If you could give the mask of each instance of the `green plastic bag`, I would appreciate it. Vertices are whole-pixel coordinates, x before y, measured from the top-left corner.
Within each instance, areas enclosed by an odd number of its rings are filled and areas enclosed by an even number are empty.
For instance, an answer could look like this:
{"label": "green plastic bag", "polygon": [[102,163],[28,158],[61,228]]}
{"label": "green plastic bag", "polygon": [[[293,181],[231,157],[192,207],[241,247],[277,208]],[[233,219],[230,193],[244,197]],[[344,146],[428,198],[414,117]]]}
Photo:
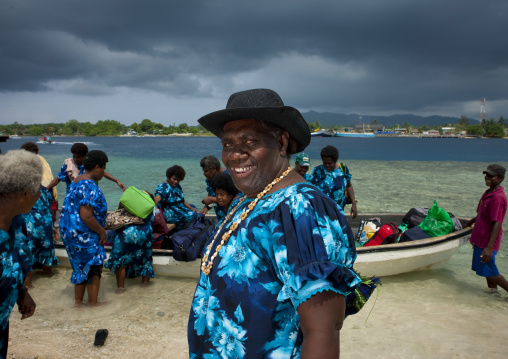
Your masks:
{"label": "green plastic bag", "polygon": [[138,217],[142,218],[146,218],[153,211],[155,204],[154,202],[148,194],[130,185],[124,192],[120,200],[125,209],[132,214]]}
{"label": "green plastic bag", "polygon": [[419,226],[422,230],[430,236],[435,237],[443,235],[448,234],[454,231],[454,224],[450,217],[448,213],[437,205],[437,201],[434,201],[434,205],[429,209],[428,214],[423,221]]}

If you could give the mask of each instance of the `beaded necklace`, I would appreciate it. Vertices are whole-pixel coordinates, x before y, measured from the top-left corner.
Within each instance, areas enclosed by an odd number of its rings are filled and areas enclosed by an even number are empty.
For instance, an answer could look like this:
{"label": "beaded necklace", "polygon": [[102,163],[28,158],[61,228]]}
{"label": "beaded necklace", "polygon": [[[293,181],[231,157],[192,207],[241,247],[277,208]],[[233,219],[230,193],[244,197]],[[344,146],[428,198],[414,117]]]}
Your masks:
{"label": "beaded necklace", "polygon": [[279,182],[291,172],[292,168],[290,165],[287,170],[279,177],[274,180],[264,188],[264,190],[259,193],[254,201],[250,203],[244,211],[235,222],[231,224],[228,231],[222,235],[220,244],[218,244],[212,256],[207,264],[207,261],[214,243],[215,243],[217,237],[226,223],[231,219],[238,208],[245,199],[245,196],[240,199],[238,203],[227,215],[219,227],[211,243],[207,246],[207,250],[202,258],[201,271],[208,276],[213,266],[213,262],[219,253],[221,249],[228,241],[232,233],[237,229],[239,224],[248,217],[248,215],[254,208],[262,197],[271,190],[273,186]]}

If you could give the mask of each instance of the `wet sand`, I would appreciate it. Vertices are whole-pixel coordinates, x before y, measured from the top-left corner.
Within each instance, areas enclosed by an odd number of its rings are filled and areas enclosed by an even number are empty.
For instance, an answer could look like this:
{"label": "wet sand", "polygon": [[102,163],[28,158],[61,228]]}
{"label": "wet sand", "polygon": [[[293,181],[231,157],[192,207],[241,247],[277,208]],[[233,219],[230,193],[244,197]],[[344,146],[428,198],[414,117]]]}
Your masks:
{"label": "wet sand", "polygon": [[[442,269],[418,272],[383,278],[383,284],[360,313],[346,319],[342,332],[341,347],[341,358],[503,358],[507,355],[503,348],[508,320],[508,301],[484,293],[485,281],[469,270],[471,248],[466,245],[461,248]],[[37,302],[36,315],[21,322],[19,312],[13,311],[10,324],[11,328],[8,358],[133,358],[188,358],[186,338],[187,319],[195,284],[195,280],[158,277],[147,287],[141,287],[139,279],[126,281],[127,292],[115,295],[115,277],[108,271],[104,271],[99,300],[107,302],[104,306],[73,308],[73,288],[69,281],[71,269],[59,268],[53,278],[34,274],[34,288],[29,291]],[[93,343],[96,330],[105,328],[110,331],[104,347],[95,347]],[[500,252],[497,262],[502,273],[508,274],[508,256]]]}

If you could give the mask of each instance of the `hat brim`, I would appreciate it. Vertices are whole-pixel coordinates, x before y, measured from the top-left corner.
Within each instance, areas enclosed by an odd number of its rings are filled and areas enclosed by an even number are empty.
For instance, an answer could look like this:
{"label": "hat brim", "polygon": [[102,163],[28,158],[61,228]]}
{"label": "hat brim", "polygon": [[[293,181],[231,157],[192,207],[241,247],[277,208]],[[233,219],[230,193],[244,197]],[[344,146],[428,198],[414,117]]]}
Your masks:
{"label": "hat brim", "polygon": [[482,174],[487,174],[493,177],[497,176],[499,174],[495,172],[490,170],[486,170],[482,172],[484,173]]}
{"label": "hat brim", "polygon": [[222,139],[224,126],[228,123],[236,120],[245,119],[253,119],[265,121],[273,124],[281,128],[289,133],[297,143],[297,147],[296,152],[301,152],[307,147],[311,139],[309,127],[299,111],[292,107],[286,106],[281,107],[260,107],[238,108],[227,109],[213,112],[200,118],[198,121],[203,127],[218,137]]}

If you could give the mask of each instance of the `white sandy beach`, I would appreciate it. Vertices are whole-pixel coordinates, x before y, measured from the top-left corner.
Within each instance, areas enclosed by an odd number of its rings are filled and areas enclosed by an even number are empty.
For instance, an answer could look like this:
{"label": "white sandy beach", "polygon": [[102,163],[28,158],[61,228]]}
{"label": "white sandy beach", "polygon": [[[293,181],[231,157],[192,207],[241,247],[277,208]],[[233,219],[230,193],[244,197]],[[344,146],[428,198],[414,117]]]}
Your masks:
{"label": "white sandy beach", "polygon": [[[417,272],[384,278],[376,299],[376,293],[360,313],[346,319],[342,333],[341,358],[506,358],[506,352],[503,348],[508,320],[508,301],[483,293],[484,281],[469,270],[470,247],[466,245],[462,247],[442,269],[424,272]],[[100,300],[108,302],[105,306],[73,308],[73,288],[70,283],[70,269],[59,268],[51,278],[35,275],[34,288],[30,291],[37,303],[36,315],[21,322],[15,309],[11,316],[11,328],[8,358],[107,358],[111,359],[166,358],[188,358],[186,338],[187,319],[195,284],[194,280],[157,277],[149,287],[142,288],[138,279],[127,281],[128,290],[122,295],[114,294],[115,278],[109,271],[104,271]],[[95,332],[104,328],[110,331],[104,347],[93,347]],[[500,270],[508,273],[508,256],[501,253],[497,256]]]}

